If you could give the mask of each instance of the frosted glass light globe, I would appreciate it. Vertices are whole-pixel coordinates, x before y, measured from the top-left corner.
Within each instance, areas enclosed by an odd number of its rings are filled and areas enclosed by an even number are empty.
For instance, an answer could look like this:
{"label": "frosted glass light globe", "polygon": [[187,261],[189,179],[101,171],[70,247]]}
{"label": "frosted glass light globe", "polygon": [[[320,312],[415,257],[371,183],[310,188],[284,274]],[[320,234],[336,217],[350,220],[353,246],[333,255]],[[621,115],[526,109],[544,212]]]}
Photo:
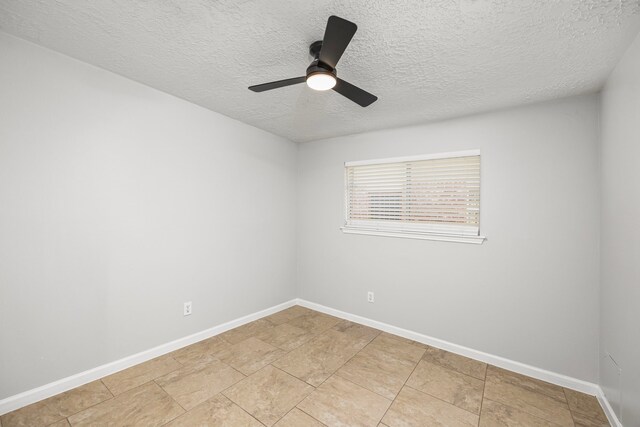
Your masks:
{"label": "frosted glass light globe", "polygon": [[306,80],[307,85],[312,89],[320,91],[323,91],[331,89],[336,85],[336,79],[333,75],[326,73],[316,73],[309,76]]}

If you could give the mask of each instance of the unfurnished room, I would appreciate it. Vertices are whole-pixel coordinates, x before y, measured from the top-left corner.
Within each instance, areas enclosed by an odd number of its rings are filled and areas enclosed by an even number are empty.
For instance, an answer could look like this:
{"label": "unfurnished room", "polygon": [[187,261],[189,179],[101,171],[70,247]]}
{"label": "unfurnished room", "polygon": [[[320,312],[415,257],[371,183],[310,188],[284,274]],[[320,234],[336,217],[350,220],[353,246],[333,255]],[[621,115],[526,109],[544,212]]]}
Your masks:
{"label": "unfurnished room", "polygon": [[640,427],[640,177],[640,0],[418,0],[396,1],[330,0],[0,0],[0,427],[152,426],[269,427]]}

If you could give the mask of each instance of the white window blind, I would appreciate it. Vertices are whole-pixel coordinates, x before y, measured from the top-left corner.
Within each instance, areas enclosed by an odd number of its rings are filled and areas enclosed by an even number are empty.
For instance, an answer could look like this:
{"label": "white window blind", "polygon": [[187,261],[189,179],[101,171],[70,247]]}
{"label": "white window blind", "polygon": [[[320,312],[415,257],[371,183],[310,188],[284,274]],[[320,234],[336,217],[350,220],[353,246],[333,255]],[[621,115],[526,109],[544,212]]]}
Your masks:
{"label": "white window blind", "polygon": [[426,156],[345,163],[346,199],[346,221],[343,231],[357,233],[481,243],[483,238],[479,238],[480,206],[480,151],[461,152]]}

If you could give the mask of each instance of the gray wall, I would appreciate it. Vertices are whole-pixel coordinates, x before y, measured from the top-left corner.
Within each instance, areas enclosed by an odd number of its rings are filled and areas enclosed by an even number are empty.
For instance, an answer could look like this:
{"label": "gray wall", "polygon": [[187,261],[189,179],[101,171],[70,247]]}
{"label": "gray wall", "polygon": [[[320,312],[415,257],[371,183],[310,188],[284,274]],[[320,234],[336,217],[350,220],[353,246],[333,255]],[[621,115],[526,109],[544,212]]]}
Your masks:
{"label": "gray wall", "polygon": [[[599,204],[598,195],[598,106],[596,94],[437,123],[329,139],[300,145],[299,155],[298,240],[298,285],[301,298],[459,344],[588,381],[597,380],[599,256],[598,251]],[[477,245],[345,234],[338,229],[343,223],[343,163],[347,161],[454,151],[481,148],[482,152],[481,233],[489,238],[482,246]],[[376,303],[366,303],[366,292],[375,291]]]}
{"label": "gray wall", "polygon": [[[602,177],[601,252],[601,307],[600,382],[609,400],[625,426],[640,426],[640,189],[640,179],[638,175],[640,156],[640,36],[638,36],[610,77],[603,91],[601,100],[602,122],[601,173]],[[618,367],[613,363],[610,354],[617,363]]]}
{"label": "gray wall", "polygon": [[[0,264],[0,399],[295,298],[296,144],[118,76],[0,33]],[[193,316],[182,317],[183,301],[193,301]]]}

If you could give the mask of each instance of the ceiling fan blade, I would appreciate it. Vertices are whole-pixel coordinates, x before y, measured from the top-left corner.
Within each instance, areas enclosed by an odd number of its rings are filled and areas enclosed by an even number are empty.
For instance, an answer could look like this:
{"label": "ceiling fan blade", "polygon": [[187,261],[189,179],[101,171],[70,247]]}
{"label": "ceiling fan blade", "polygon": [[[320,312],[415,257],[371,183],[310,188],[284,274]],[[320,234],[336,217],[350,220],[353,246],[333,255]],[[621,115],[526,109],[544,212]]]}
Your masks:
{"label": "ceiling fan blade", "polygon": [[377,97],[343,80],[338,78],[336,84],[333,88],[333,90],[339,93],[347,98],[363,107],[367,107],[378,99]]}
{"label": "ceiling fan blade", "polygon": [[262,84],[251,86],[247,88],[255,92],[261,92],[265,91],[279,88],[296,84],[302,83],[306,81],[306,76],[301,76],[303,77],[299,77],[281,80]]}
{"label": "ceiling fan blade", "polygon": [[341,57],[357,30],[356,24],[336,16],[330,16],[328,20],[318,60],[331,67],[335,68]]}

